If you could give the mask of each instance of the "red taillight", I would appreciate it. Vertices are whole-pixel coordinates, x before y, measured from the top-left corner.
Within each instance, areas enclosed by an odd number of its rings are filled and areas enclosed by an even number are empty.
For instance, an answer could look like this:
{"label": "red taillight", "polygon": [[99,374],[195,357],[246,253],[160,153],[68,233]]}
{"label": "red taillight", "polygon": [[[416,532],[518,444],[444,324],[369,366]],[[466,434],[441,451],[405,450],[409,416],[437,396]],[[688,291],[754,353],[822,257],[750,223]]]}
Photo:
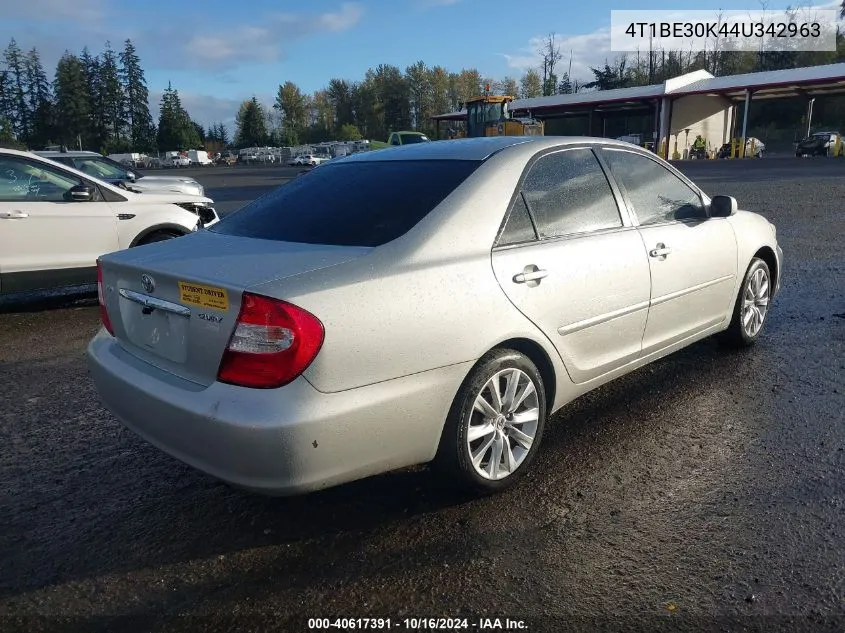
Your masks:
{"label": "red taillight", "polygon": [[103,280],[102,267],[100,261],[97,259],[97,282],[98,298],[100,309],[100,316],[102,324],[111,335],[114,336],[113,328],[110,320],[105,302],[103,287]]}
{"label": "red taillight", "polygon": [[322,323],[312,314],[296,306],[283,301],[244,292],[242,303],[235,330],[221,361],[218,376],[219,381],[246,387],[259,388],[273,388],[282,386],[292,381],[305,371],[320,350],[324,339],[324,329]]}

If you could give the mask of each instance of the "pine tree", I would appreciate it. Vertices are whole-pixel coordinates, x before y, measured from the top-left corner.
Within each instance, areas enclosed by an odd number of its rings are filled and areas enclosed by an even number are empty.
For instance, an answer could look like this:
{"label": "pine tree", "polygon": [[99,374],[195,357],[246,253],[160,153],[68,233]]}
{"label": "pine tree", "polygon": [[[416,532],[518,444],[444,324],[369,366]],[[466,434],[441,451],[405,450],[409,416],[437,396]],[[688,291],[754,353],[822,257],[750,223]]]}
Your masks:
{"label": "pine tree", "polygon": [[33,47],[26,56],[25,63],[28,91],[28,103],[29,115],[31,123],[28,140],[30,147],[41,147],[49,143],[54,131],[54,114],[50,84],[42,64],[37,50]]}
{"label": "pine tree", "polygon": [[87,135],[82,139],[87,147],[92,147],[99,151],[105,143],[108,135],[105,126],[100,78],[100,60],[98,56],[93,56],[86,45],[83,50],[80,60],[82,65],[85,82],[85,87],[83,93],[87,101],[87,107],[91,117],[87,129]]}
{"label": "pine tree", "polygon": [[242,147],[261,146],[266,143],[268,136],[264,109],[258,102],[254,95],[251,99],[243,102],[237,116],[237,122],[236,143]]}
{"label": "pine tree", "polygon": [[13,114],[12,93],[11,77],[8,72],[4,70],[0,70],[0,128],[4,129],[6,134],[10,139],[13,135],[12,125],[11,122]]}
{"label": "pine tree", "polygon": [[155,144],[155,138],[150,133],[153,126],[153,122],[149,109],[149,94],[144,73],[141,67],[140,59],[131,40],[127,39],[120,57],[121,65],[120,74],[125,96],[125,119],[127,123],[129,138],[134,151],[150,151]]}
{"label": "pine tree", "polygon": [[90,143],[91,133],[90,123],[91,119],[90,98],[88,91],[88,79],[83,61],[66,51],[57,64],[54,86],[55,101],[57,117],[57,125],[56,140],[69,146],[77,146],[79,138],[86,143]]}
{"label": "pine tree", "polygon": [[4,52],[4,60],[8,77],[7,84],[9,109],[7,116],[13,132],[19,140],[28,137],[30,126],[27,103],[26,69],[24,55],[13,37]]}
{"label": "pine tree", "polygon": [[191,121],[196,137],[195,137],[199,142],[193,144],[193,147],[196,148],[203,146],[206,138],[205,131],[202,125],[196,122]]}
{"label": "pine tree", "polygon": [[110,43],[106,42],[105,49],[101,57],[99,80],[100,96],[104,128],[106,135],[104,145],[110,149],[122,148],[126,129],[126,122],[124,116],[124,88],[121,82],[117,61],[117,56],[111,47]]}
{"label": "pine tree", "polygon": [[197,126],[191,119],[186,110],[182,107],[178,92],[169,83],[167,88],[163,93],[160,106],[160,118],[157,138],[159,150],[166,151],[196,149],[202,144],[202,140],[197,130]]}

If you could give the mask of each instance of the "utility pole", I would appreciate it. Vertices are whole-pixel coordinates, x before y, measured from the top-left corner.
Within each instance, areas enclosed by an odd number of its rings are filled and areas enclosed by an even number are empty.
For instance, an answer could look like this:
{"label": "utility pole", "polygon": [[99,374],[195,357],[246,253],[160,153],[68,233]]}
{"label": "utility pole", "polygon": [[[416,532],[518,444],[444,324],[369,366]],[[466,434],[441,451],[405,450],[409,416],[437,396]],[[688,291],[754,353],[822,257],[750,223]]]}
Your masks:
{"label": "utility pole", "polygon": [[648,81],[649,85],[654,84],[653,77],[653,52],[652,35],[650,32],[649,37],[649,58],[648,77]]}

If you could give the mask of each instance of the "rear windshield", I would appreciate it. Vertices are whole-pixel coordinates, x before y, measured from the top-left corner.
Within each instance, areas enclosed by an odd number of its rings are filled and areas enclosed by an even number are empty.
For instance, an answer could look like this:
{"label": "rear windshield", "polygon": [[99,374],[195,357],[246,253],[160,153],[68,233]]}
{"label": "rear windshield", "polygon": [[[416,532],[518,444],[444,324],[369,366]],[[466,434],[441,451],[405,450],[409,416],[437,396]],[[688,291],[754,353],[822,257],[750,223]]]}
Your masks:
{"label": "rear windshield", "polygon": [[400,134],[401,140],[403,144],[419,143],[428,141],[429,140],[426,136],[417,134]]}
{"label": "rear windshield", "polygon": [[375,247],[396,239],[411,229],[464,181],[480,165],[481,161],[426,160],[422,161],[376,161],[326,164],[295,179],[249,204],[208,230],[222,234],[289,242],[329,245]]}

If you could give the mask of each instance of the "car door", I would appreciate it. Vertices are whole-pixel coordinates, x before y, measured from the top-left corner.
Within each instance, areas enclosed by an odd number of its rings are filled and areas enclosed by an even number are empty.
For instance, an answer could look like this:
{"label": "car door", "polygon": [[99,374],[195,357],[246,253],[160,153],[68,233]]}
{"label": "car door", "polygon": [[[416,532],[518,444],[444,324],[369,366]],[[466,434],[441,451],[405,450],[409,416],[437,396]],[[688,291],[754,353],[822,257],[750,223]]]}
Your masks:
{"label": "car door", "polygon": [[541,155],[530,164],[512,203],[492,255],[493,268],[499,283],[513,304],[541,330],[557,349],[573,382],[582,383],[598,377],[636,359],[640,355],[642,338],[646,323],[650,290],[649,267],[640,236],[620,207],[618,193],[614,191],[593,151],[588,147],[557,150]]}
{"label": "car door", "polygon": [[83,182],[80,178],[59,168],[20,155],[2,154],[0,158],[0,292],[12,292],[96,282],[96,257],[119,248],[115,214],[108,203],[103,201],[98,188],[93,187],[94,195],[90,201],[72,201],[70,190]]}
{"label": "car door", "polygon": [[681,177],[649,155],[624,149],[604,148],[602,153],[621,189],[638,227],[648,258],[651,274],[651,293],[648,320],[643,341],[643,354],[663,348],[722,322],[728,314],[735,290],[738,256],[736,239],[728,218],[710,218],[702,194]]}

